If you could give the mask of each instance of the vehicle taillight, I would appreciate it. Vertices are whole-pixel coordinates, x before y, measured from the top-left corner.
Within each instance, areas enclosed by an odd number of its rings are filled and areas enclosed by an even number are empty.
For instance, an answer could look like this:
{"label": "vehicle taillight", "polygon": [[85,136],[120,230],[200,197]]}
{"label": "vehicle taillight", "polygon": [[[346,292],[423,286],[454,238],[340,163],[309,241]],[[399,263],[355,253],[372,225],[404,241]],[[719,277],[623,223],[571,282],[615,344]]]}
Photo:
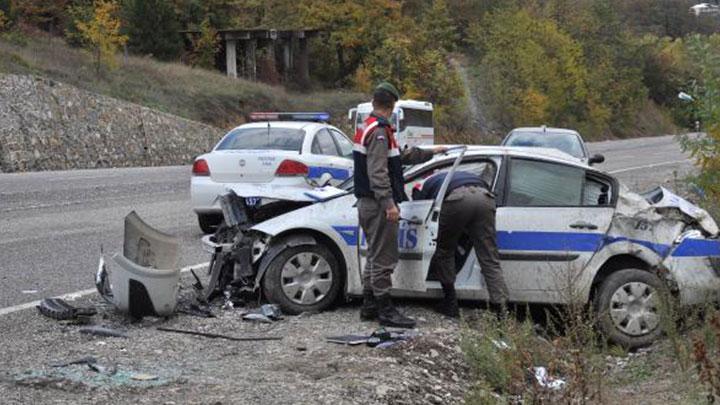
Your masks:
{"label": "vehicle taillight", "polygon": [[193,164],[192,170],[192,174],[195,176],[210,176],[210,170],[207,162],[203,159],[197,159]]}
{"label": "vehicle taillight", "polygon": [[309,171],[308,167],[303,163],[292,160],[283,160],[280,164],[276,171],[275,176],[307,176]]}

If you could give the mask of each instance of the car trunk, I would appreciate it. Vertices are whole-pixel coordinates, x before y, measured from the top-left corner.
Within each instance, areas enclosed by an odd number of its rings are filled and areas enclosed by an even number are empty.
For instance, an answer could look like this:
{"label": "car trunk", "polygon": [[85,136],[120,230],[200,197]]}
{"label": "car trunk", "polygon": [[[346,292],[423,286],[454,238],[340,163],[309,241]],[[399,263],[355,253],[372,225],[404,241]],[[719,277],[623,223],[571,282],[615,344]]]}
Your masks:
{"label": "car trunk", "polygon": [[282,161],[286,159],[291,159],[299,156],[299,152],[279,150],[217,150],[212,153],[207,155],[206,159],[210,169],[210,176],[213,181],[224,183],[266,183],[272,181],[275,176],[275,172]]}

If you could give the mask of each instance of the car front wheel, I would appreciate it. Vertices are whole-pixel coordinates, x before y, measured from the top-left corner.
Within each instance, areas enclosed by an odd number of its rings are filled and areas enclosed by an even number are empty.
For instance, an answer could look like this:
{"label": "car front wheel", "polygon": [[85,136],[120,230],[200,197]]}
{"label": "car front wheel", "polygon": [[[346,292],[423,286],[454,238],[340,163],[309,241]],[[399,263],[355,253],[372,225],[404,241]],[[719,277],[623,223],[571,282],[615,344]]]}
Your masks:
{"label": "car front wheel", "polygon": [[649,345],[661,335],[662,330],[661,316],[667,316],[660,311],[661,295],[664,291],[664,286],[662,282],[655,274],[639,269],[624,269],[611,274],[602,282],[595,297],[594,304],[597,313],[599,327],[612,342],[627,348],[635,348]]}
{"label": "car front wheel", "polygon": [[303,245],[289,248],[273,259],[263,279],[263,288],[265,295],[270,302],[280,305],[283,311],[289,314],[298,314],[304,312],[322,311],[330,306],[336,299],[340,291],[341,285],[340,271],[335,256],[323,245]]}

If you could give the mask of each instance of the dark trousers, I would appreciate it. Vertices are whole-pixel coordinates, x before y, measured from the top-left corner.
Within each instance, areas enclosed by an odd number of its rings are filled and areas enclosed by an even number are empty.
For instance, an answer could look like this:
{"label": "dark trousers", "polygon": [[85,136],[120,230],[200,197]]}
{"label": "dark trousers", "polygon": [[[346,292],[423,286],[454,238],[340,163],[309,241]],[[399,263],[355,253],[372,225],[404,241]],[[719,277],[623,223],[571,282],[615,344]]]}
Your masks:
{"label": "dark trousers", "polygon": [[436,252],[431,262],[431,267],[442,284],[454,285],[456,277],[455,255],[460,237],[465,233],[470,237],[487,286],[491,304],[505,304],[509,296],[500,265],[499,253],[497,246],[495,220],[496,206],[493,194],[483,188],[474,187],[461,187],[451,192],[443,203],[439,220],[439,232]]}
{"label": "dark trousers", "polygon": [[375,296],[389,293],[392,286],[391,276],[399,260],[398,241],[398,232],[399,226],[397,222],[391,222],[387,220],[385,210],[377,200],[370,198],[359,198],[357,205],[359,216],[359,223],[365,234],[367,245],[367,261],[362,276],[364,290],[372,290]]}

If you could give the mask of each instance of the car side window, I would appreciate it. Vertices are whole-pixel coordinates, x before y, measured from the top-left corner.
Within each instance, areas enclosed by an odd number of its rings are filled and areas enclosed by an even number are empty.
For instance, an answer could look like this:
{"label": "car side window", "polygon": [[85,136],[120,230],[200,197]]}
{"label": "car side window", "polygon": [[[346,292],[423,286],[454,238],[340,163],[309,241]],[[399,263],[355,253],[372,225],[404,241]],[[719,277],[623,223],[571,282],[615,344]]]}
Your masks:
{"label": "car side window", "polygon": [[579,168],[558,164],[533,160],[517,159],[512,159],[510,164],[509,187],[507,194],[507,206],[580,206],[582,202],[585,171]]}
{"label": "car side window", "polygon": [[353,149],[353,143],[343,134],[335,130],[330,130],[330,131],[334,138],[337,144],[340,151],[340,155],[343,157],[352,157]]}
{"label": "car side window", "polygon": [[312,146],[311,150],[313,154],[327,155],[332,156],[339,156],[337,148],[330,134],[327,130],[323,129],[316,133]]}
{"label": "car side window", "polygon": [[[479,176],[493,189],[498,167],[500,163],[500,158],[492,157],[476,160],[464,161],[459,165],[457,170],[473,173]],[[416,194],[421,188],[426,179],[435,174],[447,172],[451,169],[453,161],[449,160],[439,167],[434,167],[420,173],[413,175],[406,183],[406,193],[414,199]]]}
{"label": "car side window", "polygon": [[611,184],[606,180],[587,175],[583,189],[582,206],[608,206],[611,202]]}

